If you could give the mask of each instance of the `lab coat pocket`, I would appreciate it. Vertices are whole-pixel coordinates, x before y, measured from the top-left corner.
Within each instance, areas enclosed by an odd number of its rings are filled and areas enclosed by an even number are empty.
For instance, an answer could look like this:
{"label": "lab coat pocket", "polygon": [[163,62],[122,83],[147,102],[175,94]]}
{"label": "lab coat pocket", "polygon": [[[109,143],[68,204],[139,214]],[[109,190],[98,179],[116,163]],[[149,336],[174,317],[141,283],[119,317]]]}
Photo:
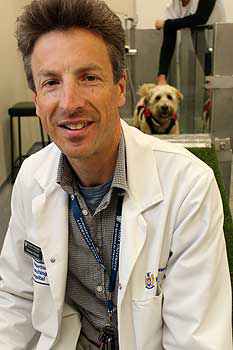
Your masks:
{"label": "lab coat pocket", "polygon": [[63,349],[75,350],[78,340],[81,328],[80,316],[78,312],[70,306],[66,304],[65,303],[64,307],[61,324],[61,330],[58,341],[53,348],[55,350],[65,350]]}
{"label": "lab coat pocket", "polygon": [[137,350],[162,350],[162,303],[163,297],[162,293],[158,294],[160,295],[152,296],[148,299],[144,300],[133,300],[133,321],[134,325],[137,348]]}
{"label": "lab coat pocket", "polygon": [[44,333],[42,333],[37,343],[34,347],[30,347],[30,349],[35,350],[53,349],[54,350],[75,350],[78,339],[80,332],[81,327],[80,316],[78,312],[67,304],[65,304],[64,307],[61,321],[60,330],[60,334],[58,335],[56,340],[52,337]]}

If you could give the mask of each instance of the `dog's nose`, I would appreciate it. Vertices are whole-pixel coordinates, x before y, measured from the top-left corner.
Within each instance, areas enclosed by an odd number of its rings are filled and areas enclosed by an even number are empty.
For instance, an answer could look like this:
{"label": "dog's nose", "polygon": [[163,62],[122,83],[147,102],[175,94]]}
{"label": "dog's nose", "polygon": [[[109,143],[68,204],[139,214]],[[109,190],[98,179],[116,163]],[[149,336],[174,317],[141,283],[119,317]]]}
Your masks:
{"label": "dog's nose", "polygon": [[161,111],[164,113],[168,112],[168,106],[166,105],[162,106],[161,107]]}

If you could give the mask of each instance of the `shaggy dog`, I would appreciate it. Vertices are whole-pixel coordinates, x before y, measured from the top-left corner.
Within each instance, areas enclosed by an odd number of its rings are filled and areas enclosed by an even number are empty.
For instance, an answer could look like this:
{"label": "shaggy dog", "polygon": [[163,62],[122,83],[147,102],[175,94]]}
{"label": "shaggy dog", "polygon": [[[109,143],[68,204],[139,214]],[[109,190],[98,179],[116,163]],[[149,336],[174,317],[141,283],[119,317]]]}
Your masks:
{"label": "shaggy dog", "polygon": [[145,133],[150,134],[179,134],[179,126],[177,118],[177,109],[179,104],[183,98],[183,95],[176,88],[169,85],[159,85],[151,84],[147,83],[142,85],[139,89],[138,93],[141,97],[141,98],[136,107],[133,118],[134,126],[136,127]]}

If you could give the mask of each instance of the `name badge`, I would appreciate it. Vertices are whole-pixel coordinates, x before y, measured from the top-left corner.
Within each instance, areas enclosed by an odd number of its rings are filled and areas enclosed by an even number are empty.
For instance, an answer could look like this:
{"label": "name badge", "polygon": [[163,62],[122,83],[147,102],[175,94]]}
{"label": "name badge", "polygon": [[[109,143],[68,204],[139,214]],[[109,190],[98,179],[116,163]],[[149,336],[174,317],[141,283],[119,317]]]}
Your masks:
{"label": "name badge", "polygon": [[42,253],[41,248],[32,243],[32,242],[25,240],[24,243],[24,252],[31,257],[36,260],[40,262],[43,262],[43,257]]}

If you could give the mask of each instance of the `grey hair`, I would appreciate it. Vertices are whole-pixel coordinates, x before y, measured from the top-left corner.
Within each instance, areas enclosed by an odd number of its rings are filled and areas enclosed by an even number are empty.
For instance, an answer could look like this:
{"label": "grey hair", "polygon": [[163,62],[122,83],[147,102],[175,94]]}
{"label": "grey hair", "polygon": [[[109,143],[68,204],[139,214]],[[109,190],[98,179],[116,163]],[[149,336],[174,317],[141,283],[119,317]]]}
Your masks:
{"label": "grey hair", "polygon": [[23,13],[17,18],[16,39],[17,37],[18,48],[22,55],[26,75],[29,87],[35,92],[35,86],[31,66],[31,56],[36,42],[41,36],[51,31],[66,31],[72,28],[78,27],[86,29],[101,36],[106,44],[111,62],[113,71],[114,83],[118,82],[122,75],[125,68],[125,34],[119,17],[108,7],[104,1],[100,0],[33,0],[30,4],[25,7]]}

